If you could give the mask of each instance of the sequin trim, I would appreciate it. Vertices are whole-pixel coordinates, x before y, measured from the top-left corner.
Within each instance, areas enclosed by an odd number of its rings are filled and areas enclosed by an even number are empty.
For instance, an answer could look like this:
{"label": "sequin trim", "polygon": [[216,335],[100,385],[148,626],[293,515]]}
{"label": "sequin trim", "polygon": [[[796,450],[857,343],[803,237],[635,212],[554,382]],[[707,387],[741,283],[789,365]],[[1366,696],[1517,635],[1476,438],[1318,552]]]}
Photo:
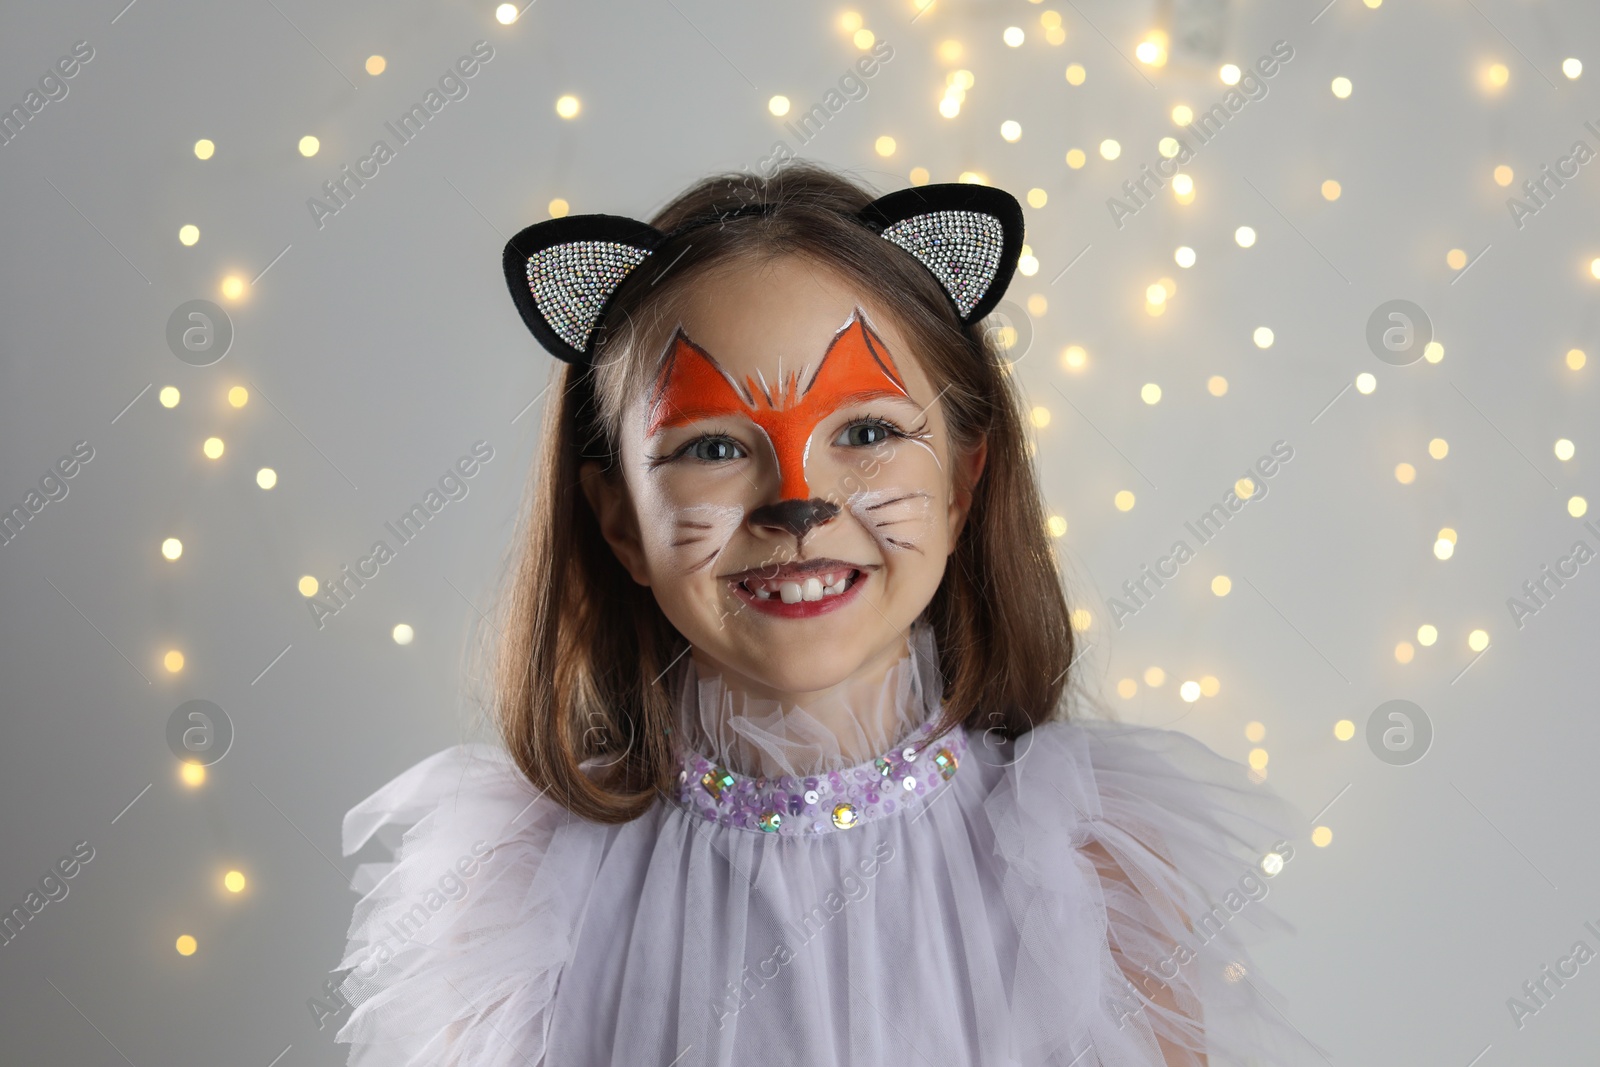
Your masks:
{"label": "sequin trim", "polygon": [[949,294],[965,319],[992,285],[998,273],[1004,240],[1004,228],[999,219],[985,213],[961,210],[946,210],[922,214],[885,227],[881,235],[912,254],[932,272]]}
{"label": "sequin trim", "polygon": [[953,778],[967,750],[967,735],[961,726],[930,742],[937,716],[926,720],[892,750],[852,767],[811,776],[748,777],[731,773],[697,752],[684,750],[674,731],[673,742],[680,766],[675,803],[703,819],[747,831],[785,836],[806,836],[844,831],[869,821],[912,810],[925,804]]}
{"label": "sequin trim", "polygon": [[539,251],[527,259],[527,277],[530,290],[544,319],[562,340],[579,351],[587,351],[589,339],[604,304],[626,275],[651,254],[648,250],[621,243],[601,241],[577,241],[556,245]]}

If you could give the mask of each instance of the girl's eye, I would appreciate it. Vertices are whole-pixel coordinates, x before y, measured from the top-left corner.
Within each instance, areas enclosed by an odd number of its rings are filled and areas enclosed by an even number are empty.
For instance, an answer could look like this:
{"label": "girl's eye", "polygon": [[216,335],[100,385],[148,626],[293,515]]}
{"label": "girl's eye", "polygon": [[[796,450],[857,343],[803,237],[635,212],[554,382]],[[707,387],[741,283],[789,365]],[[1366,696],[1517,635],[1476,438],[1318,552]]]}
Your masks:
{"label": "girl's eye", "polygon": [[695,439],[687,446],[684,453],[692,458],[707,462],[720,462],[741,457],[743,453],[733,439],[725,436],[709,435]]}
{"label": "girl's eye", "polygon": [[893,424],[881,418],[869,417],[855,422],[846,427],[835,444],[846,447],[861,447],[879,444],[891,437],[904,436],[902,432]]}

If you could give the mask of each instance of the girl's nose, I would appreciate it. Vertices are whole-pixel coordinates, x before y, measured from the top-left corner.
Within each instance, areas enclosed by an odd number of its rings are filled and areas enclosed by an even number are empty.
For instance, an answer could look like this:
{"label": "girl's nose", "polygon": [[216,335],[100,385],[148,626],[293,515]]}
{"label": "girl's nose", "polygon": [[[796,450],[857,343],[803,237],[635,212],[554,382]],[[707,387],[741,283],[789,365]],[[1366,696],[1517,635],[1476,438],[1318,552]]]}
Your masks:
{"label": "girl's nose", "polygon": [[780,530],[801,539],[812,529],[831,521],[839,512],[839,505],[821,498],[789,499],[761,506],[750,513],[749,521],[756,526]]}

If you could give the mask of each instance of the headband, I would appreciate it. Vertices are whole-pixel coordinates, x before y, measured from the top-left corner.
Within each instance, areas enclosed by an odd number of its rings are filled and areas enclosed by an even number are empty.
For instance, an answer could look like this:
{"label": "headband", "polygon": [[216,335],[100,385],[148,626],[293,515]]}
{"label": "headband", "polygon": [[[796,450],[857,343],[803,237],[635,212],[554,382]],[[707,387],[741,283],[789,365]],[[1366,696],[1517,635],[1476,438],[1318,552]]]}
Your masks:
{"label": "headband", "polygon": [[[506,282],[522,319],[537,340],[558,359],[581,366],[591,362],[595,328],[622,281],[662,245],[695,228],[743,216],[771,214],[776,204],[757,203],[696,216],[666,233],[629,217],[593,214],[551,219],[526,227],[507,242],[502,256]],[[1023,218],[1020,203],[1008,193],[992,187],[968,183],[944,183],[894,191],[847,215],[919,261],[940,284],[964,327],[984,317],[999,303],[1014,273],[1022,248]]]}

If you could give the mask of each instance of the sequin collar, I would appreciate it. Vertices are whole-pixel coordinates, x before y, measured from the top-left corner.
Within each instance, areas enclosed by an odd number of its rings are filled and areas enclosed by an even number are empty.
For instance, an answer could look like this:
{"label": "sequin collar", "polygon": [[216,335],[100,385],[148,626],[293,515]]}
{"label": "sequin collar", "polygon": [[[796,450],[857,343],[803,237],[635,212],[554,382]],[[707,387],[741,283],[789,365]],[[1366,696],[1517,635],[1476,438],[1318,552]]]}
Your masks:
{"label": "sequin collar", "polygon": [[807,776],[750,777],[732,773],[674,739],[680,769],[674,801],[705,820],[740,829],[789,836],[805,836],[837,832],[925,805],[951,780],[967,750],[966,731],[959,725],[942,737],[930,740],[937,723],[935,714],[906,736],[896,747],[875,758],[840,770]]}

